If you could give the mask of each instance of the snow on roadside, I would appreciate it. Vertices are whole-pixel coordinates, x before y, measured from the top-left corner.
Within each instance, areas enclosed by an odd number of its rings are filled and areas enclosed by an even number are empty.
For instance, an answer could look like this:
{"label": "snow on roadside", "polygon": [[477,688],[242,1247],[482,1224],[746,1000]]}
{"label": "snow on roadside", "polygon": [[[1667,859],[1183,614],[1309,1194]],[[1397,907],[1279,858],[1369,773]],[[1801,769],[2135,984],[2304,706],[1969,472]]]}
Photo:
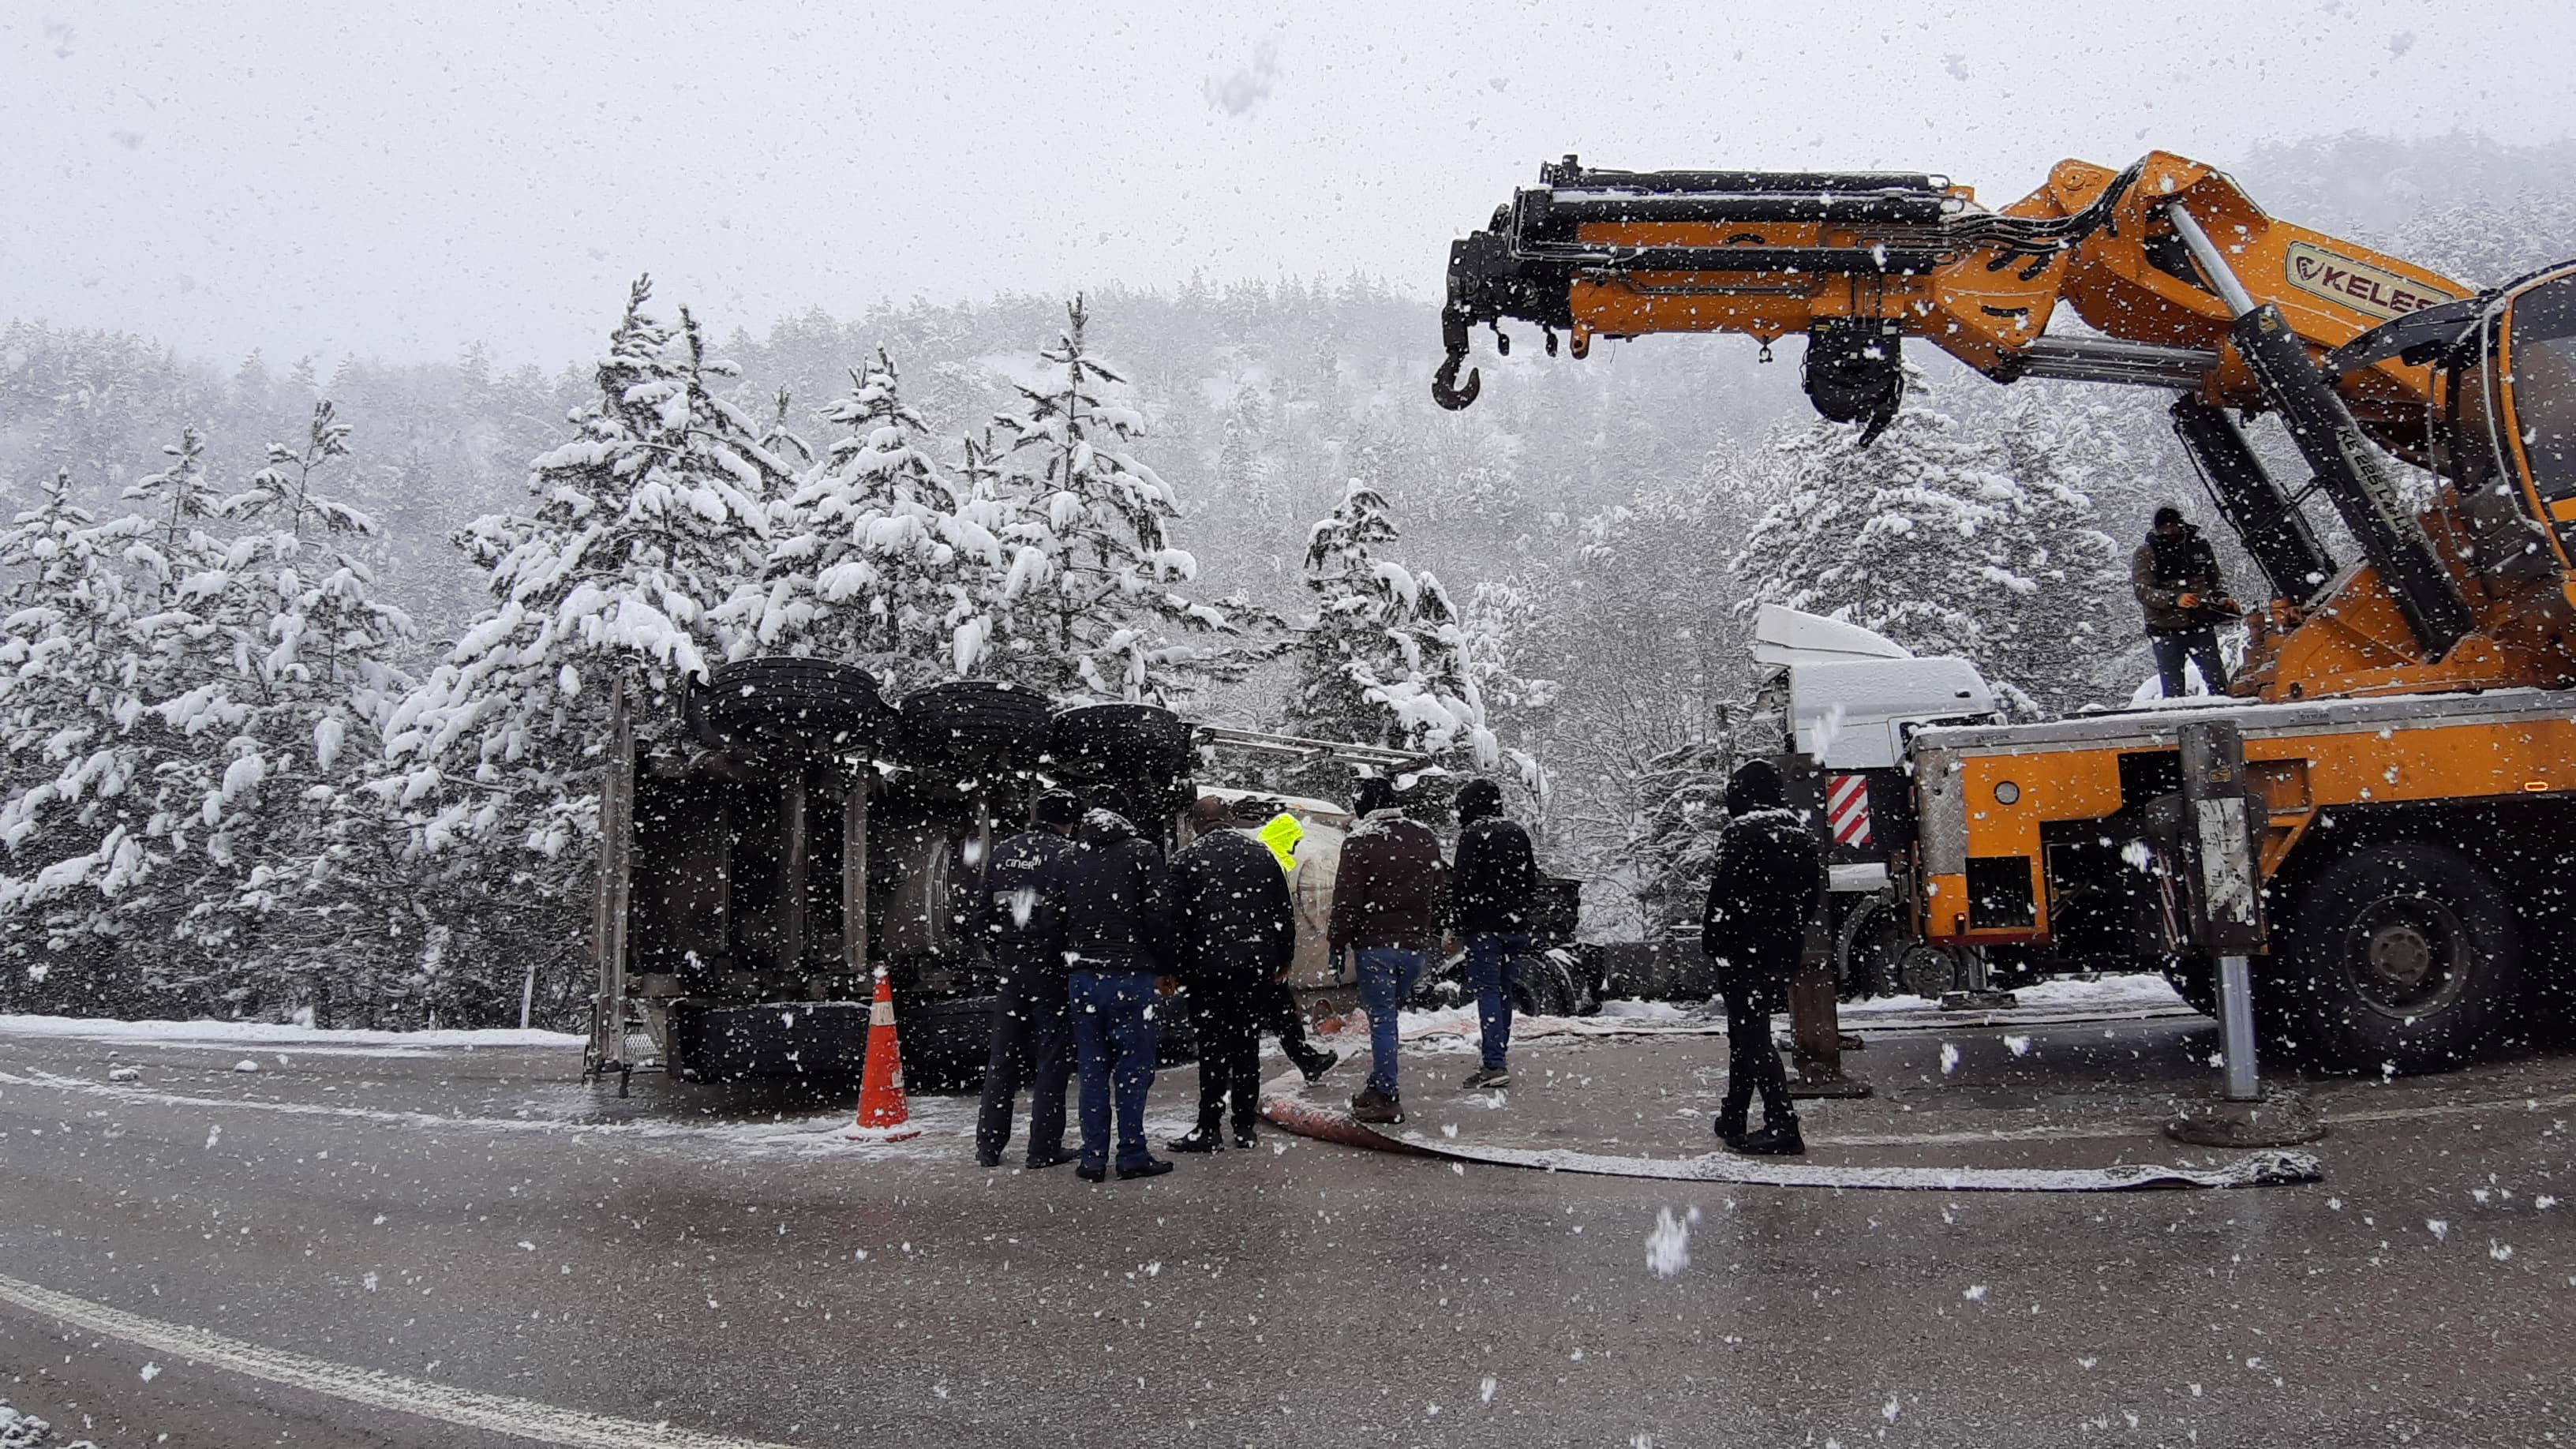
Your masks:
{"label": "snow on roadside", "polygon": [[[2091,981],[2060,979],[2015,989],[2015,1007],[1983,1014],[2007,1020],[2018,1013],[2099,1014],[2108,1017],[2167,1014],[2189,1010],[2159,972],[2107,975]],[[1723,1032],[1723,1018],[1712,1006],[1698,1007],[1648,1000],[1615,1000],[1602,1003],[1599,1014],[1592,1017],[1514,1016],[1514,1040],[1653,1035],[1705,1035]],[[1471,1002],[1441,1009],[1401,1013],[1398,1036],[1408,1046],[1449,1053],[1472,1050],[1481,1030],[1477,1010]],[[1840,1017],[1847,1025],[1870,1026],[1870,1018],[1894,1018],[1917,1014],[1941,1017],[1940,1003],[1920,996],[1906,995],[1840,1003]],[[1366,1012],[1355,1009],[1344,1016],[1341,1035],[1366,1041]]]}
{"label": "snow on roadside", "polygon": [[2149,971],[2105,976],[2090,982],[2070,978],[2047,981],[2015,991],[2017,998],[2023,1005],[2054,1008],[2167,1008],[2185,1005],[2161,972]]}
{"label": "snow on roadside", "polygon": [[1680,1007],[1667,1001],[1615,999],[1601,1002],[1598,1013],[1603,1018],[1668,1021],[1685,1019],[1689,1015]]}
{"label": "snow on roadside", "polygon": [[48,1421],[20,1412],[4,1401],[0,1401],[0,1449],[98,1449],[93,1441],[84,1439],[67,1444],[59,1444],[54,1439]]}
{"label": "snow on roadside", "polygon": [[[2012,990],[2018,1009],[2040,1008],[2056,1011],[2160,1011],[2181,1007],[2185,1004],[2159,971],[2104,975],[2092,982],[2071,978],[2054,979]],[[1847,1019],[1856,1015],[1938,1012],[1939,1001],[1917,995],[1900,995],[1841,1003],[1840,1014]]]}
{"label": "snow on roadside", "polygon": [[0,1035],[71,1037],[98,1041],[191,1045],[198,1044],[313,1049],[340,1047],[469,1048],[510,1047],[580,1048],[586,1039],[579,1035],[531,1029],[447,1029],[404,1031],[312,1028],[285,1024],[252,1022],[140,1020],[0,1014]]}
{"label": "snow on roadside", "polygon": [[[1537,1016],[1515,1013],[1512,1031],[1515,1042],[1550,1037],[1580,1038],[1653,1034],[1701,1034],[1723,1028],[1665,1003],[1620,1002],[1605,1004],[1602,1015],[1591,1017]],[[1436,1010],[1400,1012],[1398,1037],[1406,1046],[1444,1053],[1476,1051],[1482,1027],[1477,1007],[1471,1003]],[[1365,1009],[1354,1009],[1344,1015],[1339,1038],[1353,1040],[1364,1050],[1368,1035]],[[1612,1005],[1631,1009],[1611,1012]]]}

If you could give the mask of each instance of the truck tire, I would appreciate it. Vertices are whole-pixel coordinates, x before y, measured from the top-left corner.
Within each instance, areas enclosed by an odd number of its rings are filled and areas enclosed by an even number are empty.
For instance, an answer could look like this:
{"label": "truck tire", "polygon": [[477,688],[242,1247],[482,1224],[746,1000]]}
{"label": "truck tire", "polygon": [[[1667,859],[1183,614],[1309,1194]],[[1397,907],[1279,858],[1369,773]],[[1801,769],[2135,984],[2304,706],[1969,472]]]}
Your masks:
{"label": "truck tire", "polygon": [[1513,997],[1515,1012],[1536,1016],[1570,1016],[1576,1014],[1579,1003],[1577,988],[1563,965],[1545,954],[1535,953],[1515,958]]}
{"label": "truck tire", "polygon": [[2424,1072],[2463,1066],[2496,1039],[2520,1004],[2522,948],[2514,909],[2503,891],[2486,872],[2456,851],[2423,842],[2396,841],[2362,846],[2326,868],[2299,893],[2279,971],[2257,985],[2256,1002],[2265,1026],[2290,1050],[2331,1069]]}
{"label": "truck tire", "polygon": [[1056,713],[1046,727],[1047,758],[1077,795],[1090,802],[1103,790],[1120,793],[1137,816],[1132,822],[1151,838],[1161,833],[1157,821],[1187,807],[1187,784],[1193,762],[1195,731],[1188,723],[1166,708],[1138,703],[1103,703],[1073,707]]}
{"label": "truck tire", "polygon": [[1838,999],[1845,1001],[1863,1000],[1892,993],[1897,988],[1898,964],[1908,943],[1891,910],[1878,898],[1864,898],[1847,914],[1835,939],[1835,961]]}
{"label": "truck tire", "polygon": [[777,763],[796,758],[871,753],[893,736],[898,716],[882,699],[875,678],[862,668],[820,660],[786,656],[735,661],[716,668],[707,680],[690,688],[685,706],[689,729],[701,742],[729,756],[753,763]]}
{"label": "truck tire", "polygon": [[928,1095],[957,1095],[980,1091],[988,1062],[992,1013],[997,1001],[990,996],[905,1002],[898,1006],[897,1027],[907,1088]]}
{"label": "truck tire", "polygon": [[1193,730],[1173,712],[1151,704],[1107,703],[1072,707],[1055,714],[1046,729],[1048,754],[1057,765],[1091,778],[1119,781],[1169,781],[1189,772]]}
{"label": "truck tire", "polygon": [[915,764],[947,763],[977,768],[1033,765],[1046,742],[1049,706],[1043,695],[1023,687],[985,681],[952,681],[920,690],[905,698],[900,707],[905,755]]}
{"label": "truck tire", "polygon": [[1937,1001],[1949,992],[1966,988],[1971,978],[1966,963],[1954,949],[1911,942],[1898,953],[1892,990],[1899,994],[1909,994]]}

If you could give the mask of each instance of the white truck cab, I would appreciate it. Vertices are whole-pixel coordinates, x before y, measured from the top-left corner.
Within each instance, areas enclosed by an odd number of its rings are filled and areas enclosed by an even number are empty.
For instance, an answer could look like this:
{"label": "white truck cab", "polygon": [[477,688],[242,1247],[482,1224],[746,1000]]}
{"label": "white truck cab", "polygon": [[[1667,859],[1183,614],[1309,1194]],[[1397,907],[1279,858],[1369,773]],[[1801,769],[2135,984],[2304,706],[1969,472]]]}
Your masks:
{"label": "white truck cab", "polygon": [[1901,938],[1906,913],[1891,896],[1888,863],[1913,840],[1913,787],[1906,765],[1910,733],[1935,724],[2002,724],[1995,694],[1971,661],[1954,657],[1919,657],[1882,635],[1845,621],[1765,604],[1757,614],[1753,648],[1756,688],[1751,724],[1819,763],[1825,819],[1818,824],[1830,874],[1826,924],[1845,991],[1911,990],[1933,997],[1963,981],[1965,964],[1946,951],[1909,951]]}

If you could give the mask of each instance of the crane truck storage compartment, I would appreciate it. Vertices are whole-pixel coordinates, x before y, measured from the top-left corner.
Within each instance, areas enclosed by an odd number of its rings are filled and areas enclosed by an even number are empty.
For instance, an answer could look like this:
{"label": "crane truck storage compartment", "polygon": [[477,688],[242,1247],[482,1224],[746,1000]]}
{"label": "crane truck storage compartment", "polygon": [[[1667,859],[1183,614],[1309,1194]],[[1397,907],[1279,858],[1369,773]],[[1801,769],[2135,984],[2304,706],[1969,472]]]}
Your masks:
{"label": "crane truck storage compartment", "polygon": [[2176,903],[2180,723],[2186,718],[2228,718],[2240,730],[2273,936],[2253,967],[2257,1023],[2272,1049],[2341,1069],[2421,1071],[2461,1064],[2495,1043],[2537,1034],[2561,1013],[2559,964],[2544,955],[2576,842],[2576,701],[2557,691],[2516,691],[2275,704],[2219,704],[2026,725],[1923,730],[1912,742],[1919,822],[1917,908],[1924,940],[1951,945],[2050,945],[2163,961],[2188,999],[2209,1000],[2207,952]]}

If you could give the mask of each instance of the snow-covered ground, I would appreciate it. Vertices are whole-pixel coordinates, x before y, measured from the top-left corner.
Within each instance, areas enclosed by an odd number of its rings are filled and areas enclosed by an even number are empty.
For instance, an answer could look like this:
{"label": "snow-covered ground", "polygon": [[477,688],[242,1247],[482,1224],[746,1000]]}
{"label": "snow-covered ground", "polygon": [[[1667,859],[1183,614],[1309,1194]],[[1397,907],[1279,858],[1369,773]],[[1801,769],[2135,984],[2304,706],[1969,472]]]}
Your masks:
{"label": "snow-covered ground", "polygon": [[[2185,1004],[2159,972],[2106,975],[2091,981],[2068,978],[2051,980],[2013,990],[2019,1009],[2044,1009],[2054,1012],[2093,1011],[2123,1013],[2184,1008]],[[1841,1003],[1843,1017],[1937,1011],[1941,1003],[1921,996],[1904,995]]]}
{"label": "snow-covered ground", "polygon": [[323,1029],[273,1023],[215,1021],[126,1020],[0,1014],[0,1035],[71,1037],[111,1043],[230,1046],[369,1054],[500,1047],[580,1048],[585,1038],[572,1034],[530,1029],[445,1029],[414,1031]]}
{"label": "snow-covered ground", "polygon": [[[2015,990],[2015,1007],[1981,1013],[1988,1018],[2025,1013],[2057,1018],[2095,1014],[2111,1017],[2157,1015],[2189,1009],[2159,973],[2136,973],[2087,980],[2054,980]],[[1515,1041],[1661,1033],[1691,1034],[1723,1031],[1723,1016],[1714,1004],[1678,1004],[1664,1001],[1623,999],[1603,1002],[1598,1015],[1589,1017],[1515,1016],[1513,1034]],[[1403,1012],[1399,1037],[1409,1045],[1447,1053],[1473,1050],[1480,1030],[1476,1006],[1469,1003],[1436,1010]],[[1840,1004],[1841,1018],[1849,1025],[1894,1025],[1901,1018],[1917,1014],[1941,1015],[1940,1002],[1919,996],[1903,995]],[[1340,1038],[1365,1045],[1365,1012],[1355,1011],[1342,1018]]]}
{"label": "snow-covered ground", "polygon": [[1616,999],[1601,1003],[1599,1015],[1606,1018],[1659,1021],[1684,1019],[1689,1015],[1680,1007],[1664,1001]]}
{"label": "snow-covered ground", "polygon": [[93,1441],[84,1439],[65,1444],[55,1438],[47,1421],[20,1412],[4,1401],[0,1401],[0,1449],[98,1449]]}
{"label": "snow-covered ground", "polygon": [[[0,1015],[0,1035],[71,1037],[102,1042],[187,1046],[221,1046],[361,1055],[423,1053],[440,1050],[519,1047],[578,1049],[585,1039],[575,1034],[536,1030],[500,1029],[399,1031],[327,1030],[270,1023],[214,1021],[133,1021],[29,1015]],[[2058,979],[2016,990],[2018,1009],[2065,1013],[2133,1014],[2186,1008],[2159,973],[2133,973],[2090,980]],[[1611,1000],[1593,1017],[1516,1016],[1515,1039],[1671,1030],[1698,1031],[1717,1025],[1717,1012],[1663,1001]],[[1471,1003],[1430,1011],[1406,1011],[1401,1018],[1401,1039],[1433,1048],[1465,1050],[1480,1032],[1476,1007]],[[1939,1011],[1938,1001],[1907,995],[1841,1003],[1845,1019]],[[1345,1017],[1341,1035],[1365,1040],[1366,1015],[1355,1011]]]}

